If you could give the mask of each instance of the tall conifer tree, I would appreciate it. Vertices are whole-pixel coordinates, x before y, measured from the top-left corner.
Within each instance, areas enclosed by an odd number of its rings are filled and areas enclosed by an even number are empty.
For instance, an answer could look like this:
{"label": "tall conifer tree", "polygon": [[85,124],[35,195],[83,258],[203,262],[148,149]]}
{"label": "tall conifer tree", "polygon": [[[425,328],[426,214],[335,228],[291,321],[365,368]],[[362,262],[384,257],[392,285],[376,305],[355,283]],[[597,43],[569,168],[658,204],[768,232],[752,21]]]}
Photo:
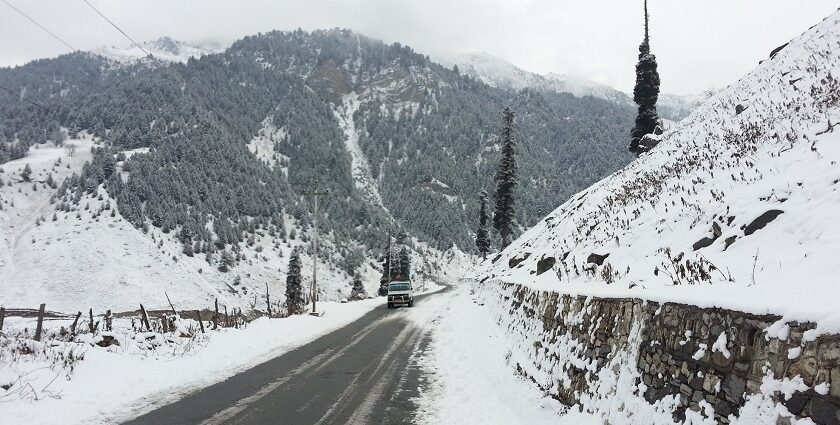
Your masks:
{"label": "tall conifer tree", "polygon": [[631,132],[631,141],[629,150],[637,155],[648,151],[656,145],[639,143],[646,134],[654,133],[659,122],[656,105],[658,99],[660,82],[655,55],[650,52],[649,33],[649,18],[647,6],[647,0],[644,0],[644,39],[639,48],[639,60],[636,66],[636,82],[633,93],[634,102],[638,105],[638,112],[634,127]]}
{"label": "tall conifer tree", "polygon": [[514,206],[514,191],[517,181],[517,168],[515,158],[514,111],[507,107],[503,110],[503,120],[501,158],[495,178],[496,185],[495,202],[495,211],[493,219],[494,228],[500,233],[503,248],[509,245],[515,213]]}
{"label": "tall conifer tree", "polygon": [[286,279],[286,305],[287,311],[290,315],[303,313],[304,304],[301,271],[300,250],[296,247],[292,253],[288,265],[288,271]]}
{"label": "tall conifer tree", "polygon": [[486,259],[486,255],[489,250],[489,240],[487,228],[487,223],[488,219],[486,206],[487,202],[487,195],[486,191],[482,191],[480,199],[479,224],[476,234],[476,238],[475,243],[477,248],[482,255],[482,259]]}

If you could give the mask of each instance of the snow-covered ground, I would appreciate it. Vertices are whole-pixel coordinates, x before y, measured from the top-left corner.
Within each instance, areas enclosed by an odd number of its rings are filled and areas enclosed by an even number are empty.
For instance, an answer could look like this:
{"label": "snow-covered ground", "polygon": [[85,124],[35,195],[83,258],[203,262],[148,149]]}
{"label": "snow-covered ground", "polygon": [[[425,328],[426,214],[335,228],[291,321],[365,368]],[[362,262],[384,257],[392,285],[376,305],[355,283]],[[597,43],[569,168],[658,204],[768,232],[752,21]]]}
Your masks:
{"label": "snow-covered ground", "polygon": [[334,112],[336,118],[343,133],[345,138],[344,143],[351,160],[352,176],[355,186],[368,195],[370,202],[377,206],[384,208],[381,196],[379,192],[377,183],[372,176],[367,158],[358,142],[360,134],[356,126],[354,115],[361,105],[358,94],[352,92],[342,97],[342,103]]}
{"label": "snow-covered ground", "polygon": [[111,46],[98,48],[90,51],[94,54],[105,57],[117,64],[128,64],[148,59],[147,53],[152,55],[155,60],[166,62],[186,62],[191,58],[198,58],[204,55],[220,52],[225,49],[221,46],[213,44],[199,45],[192,44],[166,37],[162,37],[156,40],[144,42],[139,46],[133,45],[122,47]]}
{"label": "snow-covered ground", "polygon": [[[253,245],[241,244],[243,259],[228,272],[221,272],[215,264],[208,264],[204,255],[186,256],[174,233],[165,234],[153,226],[146,234],[130,224],[116,210],[116,203],[101,186],[97,190],[98,196],[84,196],[77,211],[59,211],[57,203],[50,202],[56,191],[45,182],[50,175],[57,186],[74,173],[80,172],[85,162],[91,159],[91,148],[96,144],[89,138],[68,140],[65,146],[35,145],[26,157],[0,165],[0,239],[0,305],[9,308],[35,308],[46,302],[48,310],[70,313],[86,309],[122,311],[136,310],[141,302],[151,309],[167,307],[166,293],[178,308],[209,308],[217,298],[221,304],[246,310],[264,306],[266,283],[273,301],[282,303],[288,260],[293,249],[307,246],[300,227],[292,217],[286,216],[285,227],[290,234],[294,228],[298,236],[282,242],[268,234],[257,235]],[[454,249],[442,252],[416,242],[413,262],[415,274],[447,279],[450,272],[472,263],[468,256]],[[322,300],[339,300],[350,296],[352,276],[332,262],[319,261],[319,293]],[[368,293],[373,294],[378,289],[381,272],[372,266],[377,260],[369,257],[358,270]],[[304,286],[310,288],[312,257],[304,251],[302,258]],[[273,151],[270,141],[252,142],[254,153],[260,158]],[[22,182],[21,173],[27,165],[32,169],[31,182]],[[331,235],[322,235],[321,247],[334,247]],[[128,156],[144,153],[143,149],[123,152]],[[272,137],[282,137],[282,130],[275,130]],[[73,156],[67,146],[75,146]]]}
{"label": "snow-covered ground", "polygon": [[[319,310],[326,313],[321,317],[303,315],[280,319],[261,318],[249,323],[244,329],[226,328],[204,334],[199,333],[197,323],[184,319],[184,327],[189,326],[196,336],[192,339],[165,334],[132,331],[130,319],[115,319],[112,333],[121,345],[104,348],[90,344],[101,339],[85,334],[78,337],[78,342],[25,343],[44,355],[11,355],[9,349],[22,342],[0,338],[0,424],[84,424],[116,423],[173,401],[192,391],[216,383],[348,324],[374,308],[382,306],[382,298],[346,303],[322,303]],[[28,327],[31,333],[34,325],[31,319],[6,319],[5,330],[9,335]],[[54,331],[61,326],[69,327],[71,320],[48,321],[48,330]],[[84,358],[74,363],[72,374],[64,362],[71,350],[76,358]],[[13,383],[7,391],[1,387]]]}
{"label": "snow-covered ground", "polygon": [[840,11],[813,27],[740,80],[714,95],[701,107],[662,136],[662,141],[653,151],[567,201],[505,250],[481,275],[489,279],[520,283],[540,289],[604,297],[627,297],[725,308],[759,314],[776,313],[789,320],[817,322],[819,332],[840,332],[839,276],[840,228],[835,218],[840,214],[840,132],[835,127],[840,120],[840,56],[836,53],[840,35]]}
{"label": "snow-covered ground", "polygon": [[418,312],[410,317],[431,329],[431,342],[425,352],[418,353],[419,363],[430,375],[430,383],[421,393],[418,416],[423,424],[463,424],[470,423],[493,424],[601,424],[602,422],[587,422],[591,417],[566,412],[564,407],[557,401],[546,397],[530,382],[514,374],[515,370],[508,362],[510,355],[508,336],[498,325],[494,312],[478,304],[474,295],[474,281],[460,281],[448,294],[423,301],[435,307],[424,311],[433,311],[438,314],[431,320]]}

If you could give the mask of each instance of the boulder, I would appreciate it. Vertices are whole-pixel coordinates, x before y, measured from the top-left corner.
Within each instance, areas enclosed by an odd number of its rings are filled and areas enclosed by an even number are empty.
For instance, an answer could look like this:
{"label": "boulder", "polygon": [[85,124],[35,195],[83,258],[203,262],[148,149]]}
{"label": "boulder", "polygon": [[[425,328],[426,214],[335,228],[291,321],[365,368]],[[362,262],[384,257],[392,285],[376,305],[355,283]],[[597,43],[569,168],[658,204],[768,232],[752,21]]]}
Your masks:
{"label": "boulder", "polygon": [[587,263],[592,264],[599,265],[597,266],[603,265],[604,260],[610,255],[609,253],[602,255],[594,253],[591,253],[587,258]]}
{"label": "boulder", "polygon": [[780,215],[784,213],[784,211],[775,209],[771,209],[762,214],[751,222],[751,223],[744,228],[744,233],[747,237],[752,234],[756,231],[761,229],[774,220]]}
{"label": "boulder", "polygon": [[554,257],[544,257],[537,262],[537,266],[536,275],[540,275],[549,270],[553,267],[556,261]]}

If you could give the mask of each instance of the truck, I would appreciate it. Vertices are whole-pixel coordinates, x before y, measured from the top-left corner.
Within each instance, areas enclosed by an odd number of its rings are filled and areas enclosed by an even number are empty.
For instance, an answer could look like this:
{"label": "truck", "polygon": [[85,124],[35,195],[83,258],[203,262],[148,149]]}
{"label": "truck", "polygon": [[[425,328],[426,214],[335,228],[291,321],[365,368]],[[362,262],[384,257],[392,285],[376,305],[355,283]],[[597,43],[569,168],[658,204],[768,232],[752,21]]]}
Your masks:
{"label": "truck", "polygon": [[413,307],[414,296],[412,284],[410,280],[395,280],[388,283],[387,302],[387,306],[389,309],[394,308],[399,305],[405,305],[409,307]]}

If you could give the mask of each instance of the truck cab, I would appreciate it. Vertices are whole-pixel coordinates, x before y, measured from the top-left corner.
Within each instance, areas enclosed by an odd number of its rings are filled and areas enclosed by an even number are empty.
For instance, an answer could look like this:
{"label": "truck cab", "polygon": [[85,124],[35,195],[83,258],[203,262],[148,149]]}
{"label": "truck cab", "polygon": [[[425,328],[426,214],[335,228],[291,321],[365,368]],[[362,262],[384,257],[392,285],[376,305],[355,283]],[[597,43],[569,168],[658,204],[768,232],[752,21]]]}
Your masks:
{"label": "truck cab", "polygon": [[413,301],[414,297],[413,292],[413,286],[409,280],[396,280],[388,283],[387,302],[387,306],[389,309],[401,305],[405,305],[409,307],[413,307]]}

